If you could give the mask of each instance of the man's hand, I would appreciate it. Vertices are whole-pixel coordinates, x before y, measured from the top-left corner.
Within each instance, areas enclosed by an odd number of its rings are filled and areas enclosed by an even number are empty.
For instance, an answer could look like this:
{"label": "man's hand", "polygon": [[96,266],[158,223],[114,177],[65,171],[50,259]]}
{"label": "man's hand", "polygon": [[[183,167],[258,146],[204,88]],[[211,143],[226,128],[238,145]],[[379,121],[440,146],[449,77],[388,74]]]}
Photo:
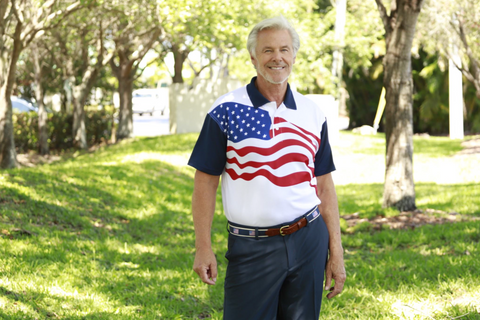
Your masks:
{"label": "man's hand", "polygon": [[[325,290],[331,291],[327,296],[328,299],[330,299],[342,292],[346,278],[346,273],[344,265],[344,261],[342,255],[338,256],[330,256],[327,263],[325,272],[326,274]],[[332,279],[334,280],[334,287],[331,287]]]}
{"label": "man's hand", "polygon": [[216,258],[211,248],[207,249],[197,249],[194,262],[193,269],[199,276],[203,282],[210,285],[214,285],[216,283],[217,273],[217,265]]}

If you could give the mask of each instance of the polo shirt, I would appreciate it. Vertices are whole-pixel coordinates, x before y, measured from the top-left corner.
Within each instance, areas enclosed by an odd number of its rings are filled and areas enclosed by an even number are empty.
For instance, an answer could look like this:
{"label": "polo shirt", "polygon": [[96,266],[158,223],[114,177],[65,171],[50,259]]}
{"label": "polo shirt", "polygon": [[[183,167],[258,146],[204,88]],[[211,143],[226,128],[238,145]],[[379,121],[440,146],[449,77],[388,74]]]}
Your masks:
{"label": "polo shirt", "polygon": [[288,84],[284,102],[277,108],[276,102],[268,101],[255,86],[256,76],[248,85],[221,96],[214,104],[208,113],[188,164],[198,170],[211,175],[221,175],[221,185],[224,211],[228,221],[243,225],[257,227],[273,226],[294,220],[320,203],[316,191],[316,177],[335,171],[331,149],[328,138],[326,117],[319,107],[312,101],[297,92],[291,90]]}

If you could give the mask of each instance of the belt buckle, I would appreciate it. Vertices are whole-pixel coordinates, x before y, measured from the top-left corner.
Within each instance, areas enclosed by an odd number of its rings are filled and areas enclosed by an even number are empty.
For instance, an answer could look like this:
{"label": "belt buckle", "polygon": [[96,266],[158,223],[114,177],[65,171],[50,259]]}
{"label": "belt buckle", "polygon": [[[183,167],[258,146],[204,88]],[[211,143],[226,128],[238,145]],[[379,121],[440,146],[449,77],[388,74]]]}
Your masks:
{"label": "belt buckle", "polygon": [[287,235],[283,233],[283,229],[290,227],[288,226],[290,225],[284,225],[286,226],[282,226],[279,231],[281,236],[284,236]]}

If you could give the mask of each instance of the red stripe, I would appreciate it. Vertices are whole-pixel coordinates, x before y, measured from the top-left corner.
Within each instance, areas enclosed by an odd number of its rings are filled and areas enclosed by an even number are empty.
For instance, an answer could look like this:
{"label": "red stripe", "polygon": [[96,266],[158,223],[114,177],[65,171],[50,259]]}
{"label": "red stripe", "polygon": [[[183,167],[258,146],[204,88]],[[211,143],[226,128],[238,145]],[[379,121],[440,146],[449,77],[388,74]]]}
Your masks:
{"label": "red stripe", "polygon": [[252,181],[255,177],[262,176],[266,178],[273,184],[280,187],[287,187],[299,184],[305,182],[309,182],[311,186],[311,175],[307,172],[298,172],[294,173],[281,177],[277,177],[267,170],[263,169],[258,170],[254,173],[243,173],[239,175],[233,169],[229,168],[225,170],[228,175],[234,180],[241,179],[248,181]]}
{"label": "red stripe", "polygon": [[306,164],[308,167],[309,160],[307,156],[303,154],[297,153],[290,153],[286,154],[275,160],[265,162],[249,161],[243,164],[239,162],[236,157],[227,159],[228,164],[235,164],[241,169],[248,167],[259,168],[262,166],[267,165],[273,169],[277,169],[284,165],[288,163],[298,162]]}
{"label": "red stripe", "polygon": [[[280,127],[277,131],[277,135],[279,134],[288,133],[292,133],[300,136],[306,140],[307,141],[311,142],[311,138],[310,140],[309,137],[301,133],[300,133],[296,130],[292,128],[286,127]],[[315,151],[316,147],[313,144],[312,142],[312,146]]]}
{"label": "red stripe", "polygon": [[289,123],[290,124],[296,128],[304,134],[309,136],[312,138],[320,145],[320,138],[310,132],[290,122],[289,122],[282,118],[275,118],[274,121],[275,124],[285,123]]}
{"label": "red stripe", "polygon": [[227,146],[227,152],[231,151],[235,151],[241,157],[245,156],[250,153],[256,153],[260,155],[265,156],[271,155],[275,153],[284,148],[291,146],[300,146],[306,148],[311,154],[313,159],[315,156],[315,154],[307,144],[297,140],[293,139],[287,139],[289,140],[284,140],[277,143],[273,146],[268,148],[252,147],[246,147],[239,149],[237,149],[231,146]]}

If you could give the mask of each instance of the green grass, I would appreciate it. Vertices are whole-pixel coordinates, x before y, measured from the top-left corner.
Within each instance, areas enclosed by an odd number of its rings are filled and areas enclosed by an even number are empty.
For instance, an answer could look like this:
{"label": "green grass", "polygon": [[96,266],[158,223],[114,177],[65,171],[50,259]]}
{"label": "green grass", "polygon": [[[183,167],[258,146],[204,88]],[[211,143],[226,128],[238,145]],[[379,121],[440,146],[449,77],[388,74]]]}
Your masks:
{"label": "green grass", "polygon": [[[217,198],[217,208],[213,226],[213,243],[219,264],[219,280],[214,287],[203,285],[191,269],[194,257],[194,237],[190,206],[194,171],[185,165],[196,138],[196,134],[143,138],[102,149],[94,153],[79,154],[68,160],[48,165],[0,172],[0,319],[222,319],[223,279],[226,267],[225,255],[227,238],[220,193]],[[480,319],[480,220],[424,227],[403,231],[359,232],[343,235],[348,280],[343,294],[331,301],[324,300],[321,319],[450,319],[467,314],[463,319]],[[480,192],[477,181],[452,184],[437,184],[433,176],[416,183],[417,205],[422,209],[428,208],[480,217]],[[337,185],[341,215],[359,212],[364,217],[395,214],[381,208],[382,184],[365,182]],[[340,139],[352,144],[335,149],[341,157],[356,153],[365,158],[365,163],[384,155],[384,136],[365,137],[343,132]],[[433,161],[437,158],[448,159],[461,148],[459,142],[441,138],[425,138],[415,137],[415,155],[422,161]]]}

